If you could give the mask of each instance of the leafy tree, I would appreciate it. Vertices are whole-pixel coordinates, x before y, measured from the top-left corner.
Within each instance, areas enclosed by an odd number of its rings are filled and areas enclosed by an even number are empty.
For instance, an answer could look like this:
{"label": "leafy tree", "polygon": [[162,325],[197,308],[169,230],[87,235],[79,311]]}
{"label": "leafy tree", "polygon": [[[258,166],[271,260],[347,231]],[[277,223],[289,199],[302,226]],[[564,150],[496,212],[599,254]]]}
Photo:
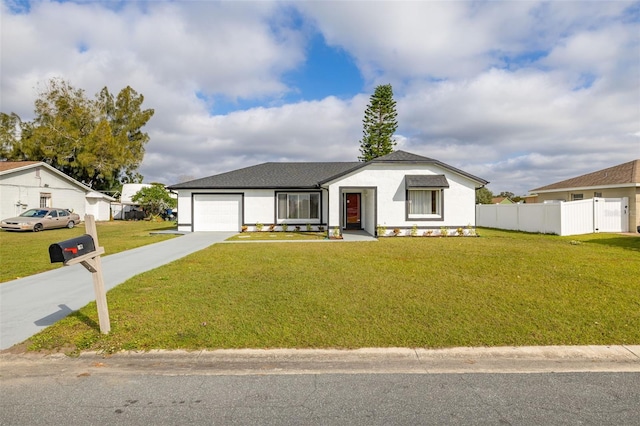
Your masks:
{"label": "leafy tree", "polygon": [[12,140],[9,130],[12,124],[6,113],[2,117],[2,155],[11,160],[28,160],[43,161],[79,181],[97,190],[109,190],[124,182],[140,182],[143,178],[136,172],[144,157],[144,147],[150,137],[141,130],[155,112],[151,109],[142,110],[143,97],[129,87],[122,89],[115,100],[106,87],[93,99],[88,99],[83,90],[75,88],[62,79],[51,79],[35,101],[35,119],[31,122],[21,122],[17,116],[13,121],[20,126],[19,138],[15,133]]}
{"label": "leafy tree", "polygon": [[155,113],[152,109],[142,110],[143,96],[128,86],[121,90],[115,100],[106,87],[102,89],[98,98],[102,113],[105,114],[110,124],[113,137],[120,147],[124,147],[131,161],[123,165],[120,171],[127,183],[141,182],[143,177],[136,172],[143,159],[144,153],[144,146],[149,140],[148,134],[142,132],[141,129]]}
{"label": "leafy tree", "polygon": [[492,192],[487,188],[483,187],[476,190],[476,204],[492,204],[492,199],[494,196]]}
{"label": "leafy tree", "polygon": [[516,203],[523,201],[523,197],[519,196],[517,196],[512,192],[507,191],[503,191],[497,196],[507,198]]}
{"label": "leafy tree", "polygon": [[360,151],[362,155],[358,157],[360,161],[369,161],[373,159],[393,152],[396,142],[392,137],[398,126],[397,120],[396,103],[393,98],[392,86],[388,84],[377,86],[365,111],[363,122],[363,137],[360,143]]}
{"label": "leafy tree", "polygon": [[19,139],[20,119],[15,113],[10,114],[0,113],[0,159],[6,159],[12,156],[13,149]]}
{"label": "leafy tree", "polygon": [[506,191],[502,191],[504,192],[500,192],[499,197],[505,197],[503,198],[513,199],[515,195],[514,193]]}
{"label": "leafy tree", "polygon": [[151,186],[142,188],[132,196],[132,201],[141,205],[145,212],[153,216],[157,216],[161,214],[166,210],[170,208],[175,208],[177,204],[177,200],[171,197],[164,185],[160,183],[153,183]]}

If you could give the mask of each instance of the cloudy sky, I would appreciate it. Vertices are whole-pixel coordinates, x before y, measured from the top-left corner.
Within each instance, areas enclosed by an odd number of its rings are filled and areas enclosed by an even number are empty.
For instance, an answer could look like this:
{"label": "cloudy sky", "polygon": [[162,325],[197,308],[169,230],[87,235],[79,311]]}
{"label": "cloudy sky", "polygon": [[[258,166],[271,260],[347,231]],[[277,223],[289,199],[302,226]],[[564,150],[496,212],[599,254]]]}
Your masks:
{"label": "cloudy sky", "polygon": [[505,190],[524,195],[529,189],[640,158],[640,2],[608,1],[507,1],[477,2],[453,1],[223,1],[31,1],[1,0],[0,110],[30,121],[39,86],[52,77],[61,77],[92,96],[106,85],[113,94],[128,85],[145,96],[145,107],[156,110],[146,129],[150,136],[141,170],[146,182],[177,183],[267,161],[357,161],[363,114],[374,88],[380,84],[392,83],[398,112],[397,149],[434,158],[492,182],[488,186],[495,194]]}

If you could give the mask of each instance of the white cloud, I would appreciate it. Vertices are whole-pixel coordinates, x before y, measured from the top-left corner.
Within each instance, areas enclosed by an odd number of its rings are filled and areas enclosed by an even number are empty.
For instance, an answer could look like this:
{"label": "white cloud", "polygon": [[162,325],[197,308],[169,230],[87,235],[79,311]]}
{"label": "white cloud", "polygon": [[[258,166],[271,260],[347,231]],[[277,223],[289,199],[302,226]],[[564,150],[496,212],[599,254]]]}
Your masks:
{"label": "white cloud", "polygon": [[[320,101],[304,102],[271,108],[256,108],[220,116],[184,115],[179,121],[176,134],[152,134],[152,141],[156,148],[162,147],[163,155],[145,158],[144,173],[151,168],[156,176],[161,169],[162,181],[175,183],[185,170],[197,177],[203,177],[267,161],[357,161],[361,127],[360,120],[368,99],[366,96],[359,96],[347,102],[330,96]],[[181,140],[176,143],[178,134]]]}
{"label": "white cloud", "polygon": [[[175,183],[183,176],[201,177],[266,161],[356,161],[362,130],[360,121],[374,85],[392,82],[399,112],[398,147],[440,160],[492,181],[491,190],[519,192],[640,157],[640,37],[636,23],[621,16],[634,3],[581,1],[571,2],[265,2],[123,2],[114,8],[110,2],[61,3],[44,0],[32,3],[29,12],[12,13],[3,1],[1,15],[1,109],[31,119],[37,84],[59,75],[92,95],[106,85],[113,93],[128,85],[146,97],[144,107],[157,111],[146,129],[151,137],[141,171],[149,180]],[[356,62],[367,81],[362,94],[346,100],[330,97],[318,101],[282,104],[283,95],[292,89],[284,76],[304,64],[308,31],[319,30],[328,43],[347,52]],[[221,98],[262,100],[265,106],[213,116],[209,108]]]}

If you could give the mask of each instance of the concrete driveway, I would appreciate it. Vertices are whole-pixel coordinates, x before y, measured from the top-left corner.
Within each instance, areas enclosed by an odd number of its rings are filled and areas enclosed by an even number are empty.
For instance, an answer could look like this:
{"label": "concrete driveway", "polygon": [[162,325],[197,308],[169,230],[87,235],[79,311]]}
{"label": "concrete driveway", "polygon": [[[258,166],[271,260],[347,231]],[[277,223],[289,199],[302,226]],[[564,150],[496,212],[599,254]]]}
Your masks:
{"label": "concrete driveway", "polygon": [[[26,339],[95,299],[91,274],[82,265],[72,265],[32,276],[0,284],[0,350],[6,349]],[[173,239],[102,257],[103,272],[106,291],[138,274],[151,270],[222,241],[236,234],[233,232],[193,232]]]}

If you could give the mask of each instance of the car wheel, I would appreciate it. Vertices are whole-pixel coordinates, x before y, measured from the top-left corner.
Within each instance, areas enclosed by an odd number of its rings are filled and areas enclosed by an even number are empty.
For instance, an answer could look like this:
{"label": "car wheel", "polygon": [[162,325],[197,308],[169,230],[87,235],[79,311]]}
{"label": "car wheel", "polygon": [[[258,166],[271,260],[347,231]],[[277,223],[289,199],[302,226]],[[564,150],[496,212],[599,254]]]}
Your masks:
{"label": "car wheel", "polygon": [[75,225],[74,221],[69,221],[67,225],[67,228],[71,229],[71,227],[72,229]]}
{"label": "car wheel", "polygon": [[38,232],[43,230],[43,225],[41,223],[37,223],[36,225],[35,223],[33,230],[34,232]]}

